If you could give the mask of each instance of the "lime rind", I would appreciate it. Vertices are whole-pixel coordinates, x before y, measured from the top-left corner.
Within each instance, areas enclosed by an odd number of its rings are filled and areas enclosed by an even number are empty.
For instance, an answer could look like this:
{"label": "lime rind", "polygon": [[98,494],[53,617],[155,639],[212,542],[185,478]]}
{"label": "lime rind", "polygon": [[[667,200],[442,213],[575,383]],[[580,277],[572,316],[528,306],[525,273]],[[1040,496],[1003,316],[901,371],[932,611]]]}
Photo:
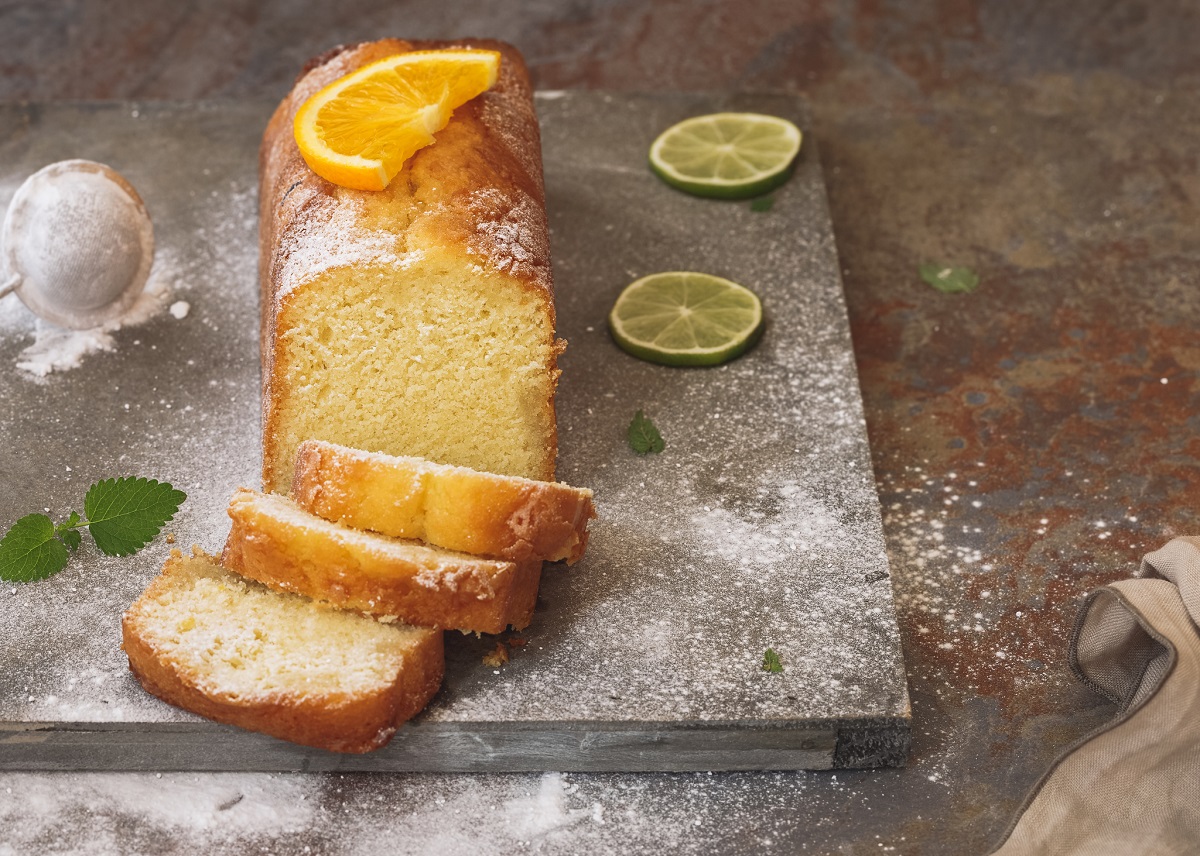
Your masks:
{"label": "lime rind", "polygon": [[649,156],[651,168],[661,179],[678,189],[701,196],[736,199],[758,196],[777,188],[791,176],[802,141],[802,134],[794,124],[778,117],[746,113],[724,113],[695,117],[682,121],[664,131],[652,144]]}
{"label": "lime rind", "polygon": [[717,365],[739,356],[757,343],[765,327],[761,303],[753,292],[729,280],[701,273],[681,271],[669,271],[641,278],[625,288],[608,315],[609,329],[614,340],[626,353],[654,363],[675,366],[700,366]]}

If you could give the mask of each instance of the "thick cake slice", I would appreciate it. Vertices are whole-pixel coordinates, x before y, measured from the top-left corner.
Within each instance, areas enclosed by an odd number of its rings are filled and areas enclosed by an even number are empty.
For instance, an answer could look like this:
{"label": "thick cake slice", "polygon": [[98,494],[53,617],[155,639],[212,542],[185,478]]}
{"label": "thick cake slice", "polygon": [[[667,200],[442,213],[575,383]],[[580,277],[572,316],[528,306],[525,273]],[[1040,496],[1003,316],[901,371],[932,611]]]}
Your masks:
{"label": "thick cake slice", "polygon": [[161,573],[122,617],[123,644],[133,672],[147,691],[170,703],[209,718],[305,745],[341,752],[367,752],[388,743],[398,725],[420,711],[438,690],[444,670],[443,634],[439,631],[396,624],[385,625],[356,613],[318,608],[306,598],[280,594],[230,573],[201,552],[186,558],[174,550]]}
{"label": "thick cake slice", "polygon": [[360,531],[310,515],[286,498],[241,489],[232,497],[228,510],[233,523],[221,561],[226,567],[278,590],[299,593],[325,603],[383,617],[395,617],[415,625],[473,632],[499,633],[512,624],[517,630],[526,627],[532,618],[541,570],[541,560],[515,562],[486,559]]}
{"label": "thick cake slice", "polygon": [[[492,41],[420,42],[385,40],[343,49],[314,62],[279,107],[267,127],[260,152],[260,275],[262,295],[264,491],[286,493],[290,487],[296,447],[309,438],[539,480],[553,480],[557,438],[553,401],[558,375],[554,309],[539,137],[528,76],[519,53],[509,45]],[[325,85],[370,62],[411,49],[478,47],[502,52],[496,86],[457,109],[434,143],[417,152],[383,192],[357,191],[332,185],[308,169],[294,140],[292,126],[299,105]]]}
{"label": "thick cake slice", "polygon": [[519,561],[532,558],[572,563],[582,557],[587,541],[589,520],[595,516],[591,491],[562,484],[483,473],[467,468],[436,464],[423,459],[370,453],[320,441],[306,441],[298,449],[291,495],[302,508],[325,519],[395,537],[415,539],[452,550]]}

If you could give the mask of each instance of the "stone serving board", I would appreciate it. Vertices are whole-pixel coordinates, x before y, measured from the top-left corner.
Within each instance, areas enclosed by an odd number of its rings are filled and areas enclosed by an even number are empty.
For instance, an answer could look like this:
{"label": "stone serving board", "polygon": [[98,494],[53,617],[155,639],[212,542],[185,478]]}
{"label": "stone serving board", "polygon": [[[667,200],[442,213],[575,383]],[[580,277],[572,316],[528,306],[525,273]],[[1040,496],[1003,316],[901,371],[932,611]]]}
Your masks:
{"label": "stone serving board", "polygon": [[[659,131],[684,117],[720,110],[771,112],[810,127],[799,101],[784,95],[652,96],[539,92],[560,333],[568,342],[558,400],[561,480],[595,489],[599,511],[586,558],[575,566],[546,565],[537,615],[502,668],[482,662],[498,640],[449,633],[446,683],[430,707],[375,754],[343,757],[205,721],[161,702],[140,689],[120,649],[120,615],[156,573],[169,547],[164,536],[133,558],[105,558],[86,542],[64,572],[44,582],[4,585],[0,597],[0,770],[192,770],[663,771],[832,768],[902,765],[910,742],[909,702],[836,250],[814,140],[806,138],[795,174],[767,210],[685,196],[658,182],[645,165],[648,147]],[[57,519],[80,506],[86,487],[99,478],[137,474],[170,481],[189,497],[168,530],[177,546],[219,551],[228,527],[224,504],[236,486],[259,484],[259,403],[256,190],[257,145],[270,103],[0,105],[0,204],[6,205],[23,178],[49,162],[78,156],[111,164],[139,189],[155,221],[158,251],[149,287],[159,304],[146,322],[114,331],[76,368],[39,378],[20,368],[36,339],[55,353],[62,349],[14,297],[0,303],[0,525],[42,508]],[[768,319],[767,334],[751,354],[716,369],[669,369],[637,361],[612,346],[604,319],[619,290],[639,275],[674,269],[707,271],[739,281],[761,294]],[[638,408],[655,420],[667,442],[663,454],[639,457],[626,445],[626,427]],[[782,674],[760,669],[767,647],[780,653]]]}

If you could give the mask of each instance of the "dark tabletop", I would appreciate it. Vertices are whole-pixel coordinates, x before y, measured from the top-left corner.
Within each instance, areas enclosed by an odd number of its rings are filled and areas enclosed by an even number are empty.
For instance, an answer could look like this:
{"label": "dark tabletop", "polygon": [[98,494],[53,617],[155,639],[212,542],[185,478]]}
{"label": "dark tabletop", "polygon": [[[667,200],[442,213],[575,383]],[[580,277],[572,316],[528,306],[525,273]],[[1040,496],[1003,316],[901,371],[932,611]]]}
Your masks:
{"label": "dark tabletop", "polygon": [[[826,174],[849,307],[912,697],[914,742],[907,769],[847,773],[511,776],[139,777],[0,775],[0,850],[103,849],[119,852],[352,852],[378,842],[402,851],[661,852],[979,853],[995,840],[1029,788],[1064,747],[1113,711],[1075,681],[1066,663],[1066,642],[1082,594],[1133,571],[1140,556],[1176,535],[1200,532],[1200,291],[1199,260],[1200,6],[1187,0],[1140,2],[1012,0],[650,2],[631,0],[477,3],[273,2],[0,3],[0,100],[211,99],[281,97],[305,60],[339,42],[381,37],[493,36],[521,48],[541,89],[797,91],[809,99]],[[970,266],[982,282],[973,294],[941,294],[918,277],[922,262]]]}

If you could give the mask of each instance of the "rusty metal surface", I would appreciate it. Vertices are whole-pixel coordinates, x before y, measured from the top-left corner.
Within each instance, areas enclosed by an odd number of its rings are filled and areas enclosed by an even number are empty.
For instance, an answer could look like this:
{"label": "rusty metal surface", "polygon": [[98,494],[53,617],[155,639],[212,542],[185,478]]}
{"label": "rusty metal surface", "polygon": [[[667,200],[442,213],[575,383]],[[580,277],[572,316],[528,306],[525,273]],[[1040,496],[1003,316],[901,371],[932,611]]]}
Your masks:
{"label": "rusty metal surface", "polygon": [[[523,48],[542,88],[589,87],[636,90],[781,88],[805,93],[813,108],[844,274],[913,702],[914,744],[908,769],[847,774],[513,777],[364,776],[154,782],[9,776],[0,781],[0,826],[17,830],[16,850],[91,834],[131,850],[233,852],[274,839],[280,849],[347,853],[371,831],[439,845],[445,850],[572,852],[584,849],[707,852],[737,844],[770,853],[982,853],[1056,753],[1111,712],[1069,676],[1064,642],[1082,593],[1131,572],[1138,556],[1176,534],[1200,530],[1200,386],[1197,139],[1200,135],[1200,7],[1185,0],[1124,3],[950,0],[787,3],[594,0],[569,4],[348,4],[222,2],[198,7],[131,2],[116,16],[100,2],[0,7],[0,99],[280,96],[304,59],[336,42],[386,33],[423,36],[489,33]],[[916,265],[931,260],[972,266],[983,282],[973,295],[941,295],[918,280]],[[136,794],[180,793],[191,786],[203,820],[136,808]],[[269,837],[244,818],[273,800],[311,810],[287,813]],[[542,805],[542,823],[521,812]]]}

